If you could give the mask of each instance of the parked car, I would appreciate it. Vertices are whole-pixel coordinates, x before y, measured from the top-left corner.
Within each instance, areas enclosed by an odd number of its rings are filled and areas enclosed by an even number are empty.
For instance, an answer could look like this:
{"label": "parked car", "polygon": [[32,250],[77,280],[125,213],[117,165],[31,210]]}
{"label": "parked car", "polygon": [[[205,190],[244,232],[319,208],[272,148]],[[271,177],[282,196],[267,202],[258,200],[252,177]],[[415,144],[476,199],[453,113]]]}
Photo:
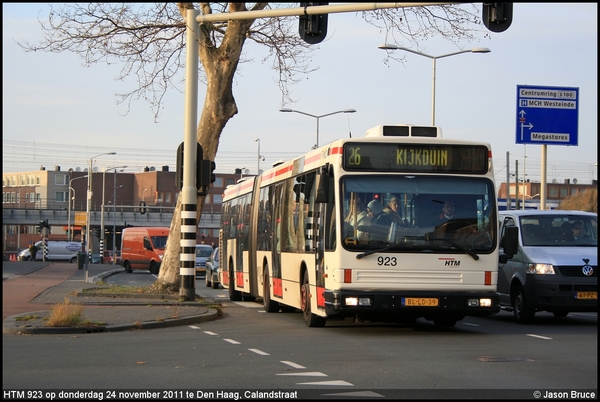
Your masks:
{"label": "parked car", "polygon": [[[113,264],[113,251],[111,250],[105,250],[104,253],[103,264]],[[120,264],[120,251],[117,251],[116,253],[117,255],[115,264]]]}
{"label": "parked car", "polygon": [[525,324],[533,321],[535,313],[541,311],[551,312],[557,317],[565,317],[571,312],[598,312],[597,288],[598,270],[597,264],[598,238],[597,214],[580,211],[550,210],[514,210],[500,212],[499,216],[500,222],[501,248],[506,248],[510,242],[507,228],[518,227],[518,247],[516,253],[500,259],[497,289],[500,295],[501,308],[513,312],[517,322]]}
{"label": "parked car", "polygon": [[196,270],[196,277],[204,277],[206,272],[206,263],[207,259],[211,256],[213,249],[210,245],[202,244],[196,244],[196,265],[195,263]]}
{"label": "parked car", "polygon": [[206,262],[206,274],[205,279],[207,287],[211,287],[214,289],[219,289],[219,265],[220,260],[219,247],[216,247],[213,251],[211,255]]}

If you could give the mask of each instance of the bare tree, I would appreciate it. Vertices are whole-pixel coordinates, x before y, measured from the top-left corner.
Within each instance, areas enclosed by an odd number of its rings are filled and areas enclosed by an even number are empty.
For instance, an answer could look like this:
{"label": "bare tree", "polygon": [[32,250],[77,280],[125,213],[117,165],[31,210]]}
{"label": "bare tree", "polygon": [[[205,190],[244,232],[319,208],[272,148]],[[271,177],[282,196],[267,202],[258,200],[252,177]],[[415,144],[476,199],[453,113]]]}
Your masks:
{"label": "bare tree", "polygon": [[[148,4],[126,3],[102,3],[68,4],[51,7],[47,21],[40,21],[44,37],[38,44],[20,43],[26,51],[71,52],[78,54],[87,66],[103,62],[122,65],[118,78],[122,80],[133,75],[137,80],[137,87],[117,95],[118,102],[129,104],[134,100],[143,99],[151,104],[155,114],[155,119],[159,119],[163,98],[168,90],[180,88],[181,73],[185,60],[185,17],[187,9],[197,7],[200,14],[229,13],[278,7],[294,7],[292,3],[156,3]],[[197,138],[204,150],[204,158],[213,160],[217,152],[221,132],[227,123],[238,111],[232,88],[233,80],[239,63],[246,61],[242,53],[245,43],[249,40],[266,47],[269,52],[263,61],[272,60],[271,67],[276,73],[283,104],[292,102],[288,88],[314,69],[309,68],[310,54],[317,48],[302,41],[298,34],[298,18],[281,17],[260,19],[230,20],[226,22],[201,24],[198,41],[201,79],[206,86],[206,96],[198,125]],[[454,43],[460,40],[471,40],[482,31],[477,7],[472,4],[464,4],[377,10],[362,13],[364,20],[382,31],[388,42],[414,47],[433,36],[441,36]],[[155,286],[175,290],[179,287],[180,202],[179,201],[171,223],[170,234],[160,273]],[[198,197],[198,220],[205,198]]]}

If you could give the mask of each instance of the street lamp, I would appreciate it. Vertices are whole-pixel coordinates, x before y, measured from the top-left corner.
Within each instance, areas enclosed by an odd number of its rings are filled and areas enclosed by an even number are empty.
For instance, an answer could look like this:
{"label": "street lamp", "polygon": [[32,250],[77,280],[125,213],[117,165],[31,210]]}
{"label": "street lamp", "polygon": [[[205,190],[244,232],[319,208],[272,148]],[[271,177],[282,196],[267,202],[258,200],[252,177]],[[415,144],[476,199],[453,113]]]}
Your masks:
{"label": "street lamp", "polygon": [[[114,266],[116,263],[116,209],[116,188],[117,190],[116,181],[116,169],[114,172],[113,197],[113,243],[112,241],[113,247],[113,258],[112,265]],[[122,185],[118,187],[120,188],[124,187]]]}
{"label": "street lamp", "polygon": [[258,146],[258,150],[257,157],[258,155],[257,168],[257,176],[260,175],[260,162],[262,158],[263,162],[265,160],[264,156],[261,156],[260,151],[260,140],[259,138],[255,138],[256,143],[257,141]]}
{"label": "street lamp", "polygon": [[438,59],[447,57],[464,53],[488,53],[492,51],[487,48],[475,48],[468,50],[464,50],[446,54],[438,56],[434,56],[423,53],[410,49],[404,47],[400,47],[395,45],[384,44],[378,46],[379,49],[390,50],[402,50],[432,59],[432,110],[431,123],[433,127],[435,124],[435,103],[436,81],[436,60]]}
{"label": "street lamp", "polygon": [[[106,168],[103,173],[103,185],[102,194],[101,217],[100,241],[100,260],[103,265],[104,243],[105,245],[104,237],[105,239],[104,229],[105,231],[104,218],[105,192],[105,184],[106,172],[114,169],[116,175],[116,169],[123,169],[128,167],[126,166],[120,166],[118,167],[114,167]],[[114,243],[113,248],[114,250]]]}
{"label": "street lamp", "polygon": [[343,113],[354,113],[357,111],[354,109],[346,109],[322,115],[314,115],[300,111],[292,109],[287,108],[283,108],[278,111],[283,112],[293,112],[309,116],[310,117],[316,118],[317,124],[317,134],[316,143],[313,147],[312,149],[315,149],[319,147],[319,119],[323,117],[325,117],[336,114]]}
{"label": "street lamp", "polygon": [[98,157],[106,155],[115,155],[117,152],[111,152],[107,153],[104,153],[94,156],[89,159],[88,180],[87,198],[86,215],[86,234],[85,239],[86,251],[85,276],[86,283],[88,279],[88,274],[89,260],[91,259],[90,236],[90,228],[91,224],[90,217],[90,211],[92,199],[92,187],[93,165],[93,160]]}
{"label": "street lamp", "polygon": [[[75,194],[74,190],[71,185],[74,180],[86,178],[89,176],[87,175],[86,175],[74,178],[69,181],[69,190],[68,211],[68,240],[71,241],[73,240],[72,230],[71,219],[71,203],[75,198]],[[71,196],[71,192],[73,192],[73,196]],[[74,204],[73,207],[74,209]]]}

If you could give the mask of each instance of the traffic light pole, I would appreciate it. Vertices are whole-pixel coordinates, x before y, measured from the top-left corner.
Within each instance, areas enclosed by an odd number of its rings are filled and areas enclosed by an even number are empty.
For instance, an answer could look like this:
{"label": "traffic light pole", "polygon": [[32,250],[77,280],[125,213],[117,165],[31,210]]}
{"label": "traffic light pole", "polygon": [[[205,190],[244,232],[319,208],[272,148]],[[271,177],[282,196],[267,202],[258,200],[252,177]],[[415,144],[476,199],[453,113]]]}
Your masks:
{"label": "traffic light pole", "polygon": [[196,39],[200,34],[199,26],[196,21],[197,11],[193,9],[188,9],[186,15],[187,28],[186,33],[186,61],[186,68],[185,106],[184,119],[183,179],[182,191],[180,249],[180,301],[195,301],[195,257],[197,222],[196,218],[197,204],[196,174],[197,128],[198,84],[197,76],[198,66],[198,43]]}

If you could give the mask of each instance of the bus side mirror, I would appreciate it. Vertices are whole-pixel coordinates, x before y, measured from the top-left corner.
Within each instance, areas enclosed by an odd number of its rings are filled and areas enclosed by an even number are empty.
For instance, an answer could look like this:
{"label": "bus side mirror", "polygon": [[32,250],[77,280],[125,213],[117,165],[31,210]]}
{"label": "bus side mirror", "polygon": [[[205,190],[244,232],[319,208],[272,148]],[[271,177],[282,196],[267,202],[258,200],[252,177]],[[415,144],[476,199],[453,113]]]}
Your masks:
{"label": "bus side mirror", "polygon": [[318,173],[316,177],[316,192],[315,203],[328,203],[329,188],[329,184],[330,178],[326,173]]}
{"label": "bus side mirror", "polygon": [[501,240],[500,247],[503,248],[503,253],[500,257],[500,263],[505,263],[511,258],[518,252],[518,243],[519,231],[518,227],[514,226],[508,226],[504,228],[504,235]]}

